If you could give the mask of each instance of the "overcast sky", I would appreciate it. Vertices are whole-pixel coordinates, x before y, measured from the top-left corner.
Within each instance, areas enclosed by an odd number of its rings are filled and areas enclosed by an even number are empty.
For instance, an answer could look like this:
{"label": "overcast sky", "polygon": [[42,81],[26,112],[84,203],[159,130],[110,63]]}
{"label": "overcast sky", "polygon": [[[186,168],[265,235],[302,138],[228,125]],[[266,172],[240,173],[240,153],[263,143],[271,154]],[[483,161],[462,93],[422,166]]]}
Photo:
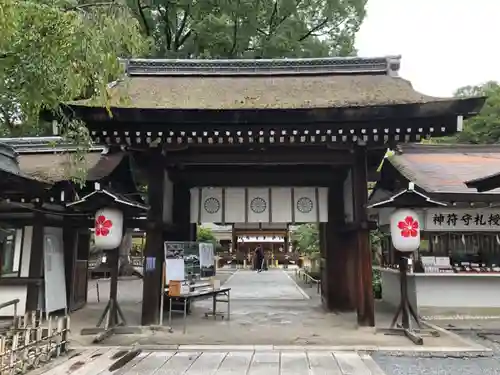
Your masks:
{"label": "overcast sky", "polygon": [[367,16],[357,37],[357,47],[359,55],[367,57],[393,54],[402,55],[401,76],[411,80],[415,89],[429,95],[440,96],[451,96],[457,87],[477,84],[490,80],[500,81],[500,0],[368,0]]}

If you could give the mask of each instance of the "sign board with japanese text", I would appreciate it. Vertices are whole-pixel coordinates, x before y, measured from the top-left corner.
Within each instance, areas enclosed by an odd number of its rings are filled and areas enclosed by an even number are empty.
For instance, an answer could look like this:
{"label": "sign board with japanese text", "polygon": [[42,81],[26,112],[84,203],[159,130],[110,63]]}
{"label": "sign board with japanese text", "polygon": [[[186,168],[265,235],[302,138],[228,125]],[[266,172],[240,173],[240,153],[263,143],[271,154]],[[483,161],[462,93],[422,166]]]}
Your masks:
{"label": "sign board with japanese text", "polygon": [[463,209],[446,209],[435,208],[431,209],[428,209],[425,216],[425,231],[479,231],[500,232],[500,208]]}

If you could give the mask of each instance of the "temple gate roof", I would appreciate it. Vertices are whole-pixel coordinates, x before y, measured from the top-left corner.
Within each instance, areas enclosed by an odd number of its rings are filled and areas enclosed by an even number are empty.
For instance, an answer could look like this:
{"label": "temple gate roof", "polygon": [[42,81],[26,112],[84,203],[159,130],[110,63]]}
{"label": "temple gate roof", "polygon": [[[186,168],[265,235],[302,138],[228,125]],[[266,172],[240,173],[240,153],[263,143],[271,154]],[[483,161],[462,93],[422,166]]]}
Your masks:
{"label": "temple gate roof", "polygon": [[[441,102],[440,111],[456,104],[456,99],[432,97],[415,91],[410,82],[398,76],[400,61],[399,55],[379,58],[339,58],[248,60],[168,60],[134,59],[124,61],[126,76],[109,85],[110,106],[118,108],[171,109],[206,109],[210,110],[227,109],[288,109],[311,108],[336,108]],[[96,99],[87,99],[68,103],[74,106],[102,107],[102,102]]]}

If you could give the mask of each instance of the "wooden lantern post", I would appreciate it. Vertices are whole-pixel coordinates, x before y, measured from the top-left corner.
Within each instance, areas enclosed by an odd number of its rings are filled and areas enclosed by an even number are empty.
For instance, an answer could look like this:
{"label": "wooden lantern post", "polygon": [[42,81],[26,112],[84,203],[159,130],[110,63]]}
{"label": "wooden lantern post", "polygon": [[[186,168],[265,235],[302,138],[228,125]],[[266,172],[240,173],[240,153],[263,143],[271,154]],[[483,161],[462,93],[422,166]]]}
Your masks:
{"label": "wooden lantern post", "polygon": [[[424,330],[420,320],[409,300],[408,295],[408,285],[407,281],[408,263],[408,258],[406,255],[418,250],[420,243],[420,236],[421,224],[418,216],[414,209],[428,207],[445,206],[447,204],[433,200],[422,192],[415,189],[414,183],[410,182],[408,188],[398,193],[386,200],[371,205],[369,208],[379,208],[392,207],[396,208],[390,219],[391,238],[394,248],[399,252],[400,296],[400,303],[389,328],[385,330],[387,334],[403,334],[413,342],[418,345],[423,345],[423,339],[420,334],[429,334],[433,336],[439,336],[439,333],[434,330]],[[412,329],[410,316],[413,318],[419,329]],[[401,314],[401,322],[396,328],[396,324]]]}

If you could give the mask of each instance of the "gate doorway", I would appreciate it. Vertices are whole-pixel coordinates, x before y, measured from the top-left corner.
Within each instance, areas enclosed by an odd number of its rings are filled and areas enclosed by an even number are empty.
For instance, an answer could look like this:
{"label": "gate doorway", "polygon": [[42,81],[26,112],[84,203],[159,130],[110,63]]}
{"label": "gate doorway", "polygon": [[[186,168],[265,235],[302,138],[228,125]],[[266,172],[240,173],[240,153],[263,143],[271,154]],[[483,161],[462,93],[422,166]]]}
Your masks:
{"label": "gate doorway", "polygon": [[[399,57],[344,58],[264,60],[130,60],[125,63],[127,78],[110,87],[109,109],[90,100],[73,102],[63,108],[67,115],[77,117],[86,123],[94,142],[107,144],[112,149],[125,148],[133,155],[146,180],[149,205],[145,256],[159,260],[164,240],[191,241],[193,236],[193,224],[203,221],[192,215],[194,205],[204,205],[205,199],[195,200],[192,188],[297,188],[322,187],[326,196],[324,218],[301,220],[268,218],[260,222],[319,222],[323,272],[323,299],[327,310],[356,311],[357,323],[362,326],[375,326],[369,230],[375,225],[368,220],[366,209],[368,175],[377,169],[387,148],[397,149],[397,142],[417,142],[426,137],[450,135],[461,129],[463,119],[477,113],[484,103],[484,98],[433,98],[416,92],[408,82],[398,76]],[[144,275],[141,323],[145,325],[157,324],[161,290],[161,268],[157,267]],[[257,199],[253,205],[257,212],[247,211],[247,218],[221,217],[210,222],[252,222],[249,216],[262,215],[262,201]],[[216,215],[214,203],[212,199],[207,207]],[[249,199],[239,199],[245,206]]]}

